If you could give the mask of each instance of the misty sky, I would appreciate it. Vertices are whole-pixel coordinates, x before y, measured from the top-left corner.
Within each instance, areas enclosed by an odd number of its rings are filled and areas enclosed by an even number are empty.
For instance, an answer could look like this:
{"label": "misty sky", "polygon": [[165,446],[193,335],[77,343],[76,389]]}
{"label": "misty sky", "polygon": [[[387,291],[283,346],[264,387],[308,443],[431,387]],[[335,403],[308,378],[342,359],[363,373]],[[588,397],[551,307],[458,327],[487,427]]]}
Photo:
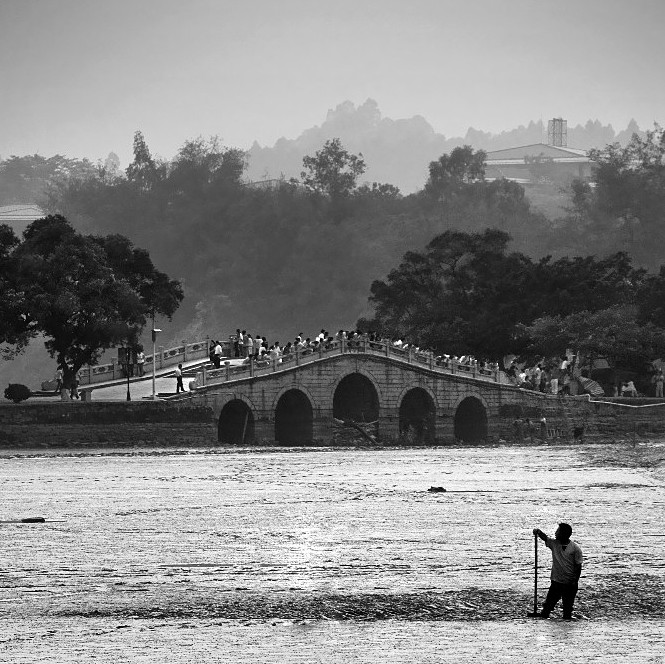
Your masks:
{"label": "misty sky", "polygon": [[152,153],[170,159],[188,137],[218,135],[227,146],[249,148],[254,140],[270,146],[280,137],[294,138],[308,127],[323,123],[327,110],[348,99],[359,105],[369,97],[376,100],[383,115],[394,119],[422,115],[437,131],[449,137],[463,135],[469,126],[496,133],[535,120],[563,116],[571,126],[593,118],[622,130],[633,116],[643,129],[665,120],[665,88],[662,84],[665,61],[665,2],[661,0],[336,0],[327,3],[310,0],[29,0],[0,0],[0,157],[35,153],[99,159],[115,150],[124,165],[130,160],[134,130],[142,129]]}

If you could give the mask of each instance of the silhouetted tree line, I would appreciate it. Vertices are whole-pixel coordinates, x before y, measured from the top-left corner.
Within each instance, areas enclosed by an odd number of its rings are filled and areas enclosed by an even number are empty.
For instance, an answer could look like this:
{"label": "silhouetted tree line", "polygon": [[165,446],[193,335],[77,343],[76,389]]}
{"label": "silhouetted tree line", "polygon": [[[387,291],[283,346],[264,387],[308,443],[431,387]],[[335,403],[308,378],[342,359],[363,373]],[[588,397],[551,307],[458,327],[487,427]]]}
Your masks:
{"label": "silhouetted tree line", "polygon": [[588,361],[602,357],[613,366],[646,373],[652,360],[665,356],[665,323],[662,300],[665,295],[665,270],[655,275],[633,266],[629,256],[621,251],[605,258],[585,257],[533,260],[521,253],[509,250],[510,237],[503,231],[489,229],[479,233],[448,231],[434,238],[423,252],[407,252],[400,265],[389,273],[387,279],[374,281],[371,288],[374,317],[357,321],[360,328],[378,331],[384,336],[405,339],[418,346],[457,355],[468,354],[501,362],[504,356],[515,354],[525,359],[558,357],[568,349],[581,352]]}
{"label": "silhouetted tree line", "polygon": [[[665,274],[651,275],[637,268],[658,269],[663,243],[662,213],[665,196],[662,130],[657,127],[643,139],[636,135],[626,148],[613,145],[591,154],[598,164],[595,187],[584,181],[572,182],[567,216],[552,223],[532,207],[522,186],[511,181],[485,181],[482,153],[463,146],[431,163],[423,190],[405,197],[390,183],[359,183],[365,167],[363,155],[351,155],[336,138],[304,160],[301,182],[286,181],[262,188],[245,182],[246,156],[242,151],[221,145],[217,139],[187,141],[170,162],[153,158],[140,131],[134,136],[134,160],[123,174],[112,160],[78,169],[75,176],[49,178],[39,201],[51,213],[61,213],[82,233],[119,234],[148,249],[155,264],[182,283],[185,298],[173,328],[180,333],[219,335],[240,326],[264,330],[271,336],[294,332],[294,327],[319,329],[321,325],[347,327],[362,312],[377,325],[414,336],[424,344],[466,349],[480,356],[530,348],[523,330],[544,316],[568,316],[581,311],[631,305],[635,321],[665,324],[658,297]],[[9,162],[0,162],[3,179]],[[373,283],[369,308],[366,289]]]}

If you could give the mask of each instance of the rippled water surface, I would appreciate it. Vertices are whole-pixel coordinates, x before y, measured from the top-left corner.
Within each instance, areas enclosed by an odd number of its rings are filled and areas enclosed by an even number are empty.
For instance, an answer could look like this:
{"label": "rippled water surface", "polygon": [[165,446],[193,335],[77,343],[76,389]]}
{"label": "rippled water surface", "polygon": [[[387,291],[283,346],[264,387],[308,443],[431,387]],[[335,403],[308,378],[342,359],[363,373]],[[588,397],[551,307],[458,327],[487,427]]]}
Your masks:
{"label": "rippled water surface", "polygon": [[[347,449],[191,450],[109,450],[81,453],[3,453],[0,459],[0,520],[45,516],[47,524],[1,523],[0,574],[0,662],[117,661],[294,661],[349,662],[400,661],[532,661],[535,642],[541,656],[557,653],[563,642],[573,642],[583,661],[615,661],[617,643],[625,644],[624,661],[659,661],[664,648],[665,448],[659,441],[635,445],[613,445],[352,450]],[[552,532],[559,521],[569,521],[586,557],[575,623],[525,621],[532,604],[534,575],[533,526]],[[539,549],[541,601],[547,586],[549,551]],[[430,486],[445,487],[445,493],[427,492]]]}

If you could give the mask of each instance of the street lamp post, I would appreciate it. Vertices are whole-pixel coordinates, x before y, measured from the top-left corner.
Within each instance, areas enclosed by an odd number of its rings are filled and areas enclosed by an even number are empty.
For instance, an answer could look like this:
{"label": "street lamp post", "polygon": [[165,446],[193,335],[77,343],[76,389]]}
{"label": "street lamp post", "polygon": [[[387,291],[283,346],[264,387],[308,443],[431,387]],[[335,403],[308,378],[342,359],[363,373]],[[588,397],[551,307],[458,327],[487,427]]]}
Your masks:
{"label": "street lamp post", "polygon": [[154,318],[153,318],[152,341],[152,399],[155,400],[156,398],[156,346],[155,346],[157,334],[163,330],[154,327]]}
{"label": "street lamp post", "polygon": [[126,360],[126,364],[127,386],[126,401],[131,401],[130,388],[130,350],[128,346],[127,351]]}

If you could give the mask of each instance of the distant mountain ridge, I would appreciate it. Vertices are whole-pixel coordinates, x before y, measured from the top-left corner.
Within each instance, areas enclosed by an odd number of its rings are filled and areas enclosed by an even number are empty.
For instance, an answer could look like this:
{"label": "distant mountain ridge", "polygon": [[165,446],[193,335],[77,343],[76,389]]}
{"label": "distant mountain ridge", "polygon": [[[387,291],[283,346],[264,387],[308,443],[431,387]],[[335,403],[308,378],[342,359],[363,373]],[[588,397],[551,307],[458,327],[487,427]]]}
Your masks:
{"label": "distant mountain ridge", "polygon": [[[349,151],[363,154],[367,165],[364,180],[370,182],[385,182],[398,186],[404,194],[411,193],[423,187],[427,179],[429,163],[458,146],[468,144],[474,148],[489,151],[547,141],[547,126],[541,120],[496,134],[470,128],[464,137],[448,137],[437,133],[423,116],[395,120],[382,116],[376,101],[368,99],[358,107],[348,100],[328,111],[325,121],[320,125],[308,129],[295,139],[280,138],[273,147],[263,147],[255,142],[248,152],[249,160],[247,176],[250,181],[299,177],[302,170],[302,157],[312,155],[329,139],[338,137]],[[617,133],[612,126],[589,120],[584,126],[568,127],[568,146],[581,149],[601,148],[616,141],[625,146],[634,132],[643,134],[634,119],[625,129]]]}

